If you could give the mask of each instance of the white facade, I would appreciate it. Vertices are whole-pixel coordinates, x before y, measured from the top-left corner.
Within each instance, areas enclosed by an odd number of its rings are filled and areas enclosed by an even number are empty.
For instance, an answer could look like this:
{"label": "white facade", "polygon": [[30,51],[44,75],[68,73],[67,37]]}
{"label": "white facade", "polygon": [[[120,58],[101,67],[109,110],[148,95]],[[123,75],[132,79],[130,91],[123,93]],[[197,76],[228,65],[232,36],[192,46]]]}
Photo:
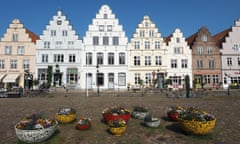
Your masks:
{"label": "white facade", "polygon": [[167,78],[170,80],[170,84],[168,85],[168,89],[169,88],[175,89],[184,88],[185,83],[184,79],[186,75],[188,75],[190,80],[190,87],[192,87],[192,52],[187,43],[184,37],[182,32],[177,28],[172,34],[169,38],[170,38],[168,43],[167,52],[166,50],[167,60]]}
{"label": "white facade", "polygon": [[[155,24],[151,21],[149,16],[144,16],[142,22],[137,26],[136,31],[133,35],[129,44],[129,71],[130,75],[129,84],[130,87],[135,88],[135,87],[139,88],[142,83],[145,87],[156,87],[158,86],[163,87],[164,76],[166,72],[166,59],[165,55],[166,49],[166,44],[158,31],[158,29]],[[160,76],[162,77],[157,77]]]}
{"label": "white facade", "polygon": [[96,16],[92,21],[88,28],[88,31],[86,31],[86,35],[83,39],[84,44],[82,61],[83,65],[83,72],[81,77],[85,77],[81,81],[83,88],[92,89],[113,89],[111,90],[118,89],[123,89],[127,88],[128,72],[128,61],[127,44],[128,40],[123,29],[122,25],[120,25],[118,20],[112,12],[112,11],[108,5],[103,5],[100,9]]}
{"label": "white facade", "polygon": [[41,83],[47,81],[47,73],[48,66],[52,66],[52,85],[56,86],[71,85],[77,87],[81,87],[80,80],[80,74],[82,71],[81,59],[82,41],[78,37],[75,31],[72,27],[69,22],[66,18],[66,16],[62,15],[62,11],[58,11],[57,13],[49,23],[43,33],[40,37],[40,40],[37,41],[36,56],[36,74]]}
{"label": "white facade", "polygon": [[240,19],[235,22],[235,27],[234,25],[226,38],[225,36],[225,42],[222,43],[222,47],[221,51],[222,55],[221,59],[222,63],[222,71],[223,87],[227,89],[228,85],[240,85],[240,41],[239,37],[240,33]]}

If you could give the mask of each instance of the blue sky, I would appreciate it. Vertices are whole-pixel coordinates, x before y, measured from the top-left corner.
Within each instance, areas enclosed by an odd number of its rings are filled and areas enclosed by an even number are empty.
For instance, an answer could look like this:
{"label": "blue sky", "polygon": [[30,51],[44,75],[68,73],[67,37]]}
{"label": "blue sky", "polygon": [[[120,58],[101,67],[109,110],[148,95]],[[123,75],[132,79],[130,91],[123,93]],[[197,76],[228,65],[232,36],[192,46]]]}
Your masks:
{"label": "blue sky", "polygon": [[39,35],[41,35],[46,26],[52,18],[56,14],[58,9],[62,9],[64,16],[65,14],[79,36],[81,40],[88,29],[88,25],[92,23],[92,19],[95,18],[100,8],[104,4],[109,5],[113,13],[115,14],[127,35],[129,40],[135,31],[137,26],[142,20],[144,15],[148,15],[157,26],[162,36],[165,37],[171,34],[176,28],[180,28],[186,38],[187,37],[196,32],[202,26],[206,26],[213,35],[234,25],[235,20],[240,19],[240,12],[239,8],[240,4],[240,0],[1,0],[0,11],[0,36],[2,37],[5,32],[14,18],[18,18],[23,23],[26,28]]}

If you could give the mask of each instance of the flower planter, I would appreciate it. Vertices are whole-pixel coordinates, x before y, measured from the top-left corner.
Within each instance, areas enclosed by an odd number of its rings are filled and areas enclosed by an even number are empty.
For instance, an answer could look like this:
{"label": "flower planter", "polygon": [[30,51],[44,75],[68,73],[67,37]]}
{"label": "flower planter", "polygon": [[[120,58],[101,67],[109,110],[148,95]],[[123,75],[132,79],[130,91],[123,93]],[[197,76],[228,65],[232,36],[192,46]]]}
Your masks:
{"label": "flower planter", "polygon": [[126,122],[128,121],[131,115],[129,110],[121,108],[106,108],[108,109],[104,109],[102,113],[103,117],[105,122],[107,123],[112,120],[122,119]]}
{"label": "flower planter", "polygon": [[177,121],[178,117],[178,114],[180,113],[176,112],[171,112],[171,111],[167,113],[169,119],[174,120],[172,121]]}
{"label": "flower planter", "polygon": [[150,116],[152,115],[147,115],[144,119],[144,125],[148,127],[155,128],[159,127],[160,123],[160,119]]}
{"label": "flower planter", "polygon": [[215,119],[208,121],[203,122],[199,121],[184,120],[179,118],[178,121],[181,128],[186,132],[191,134],[200,135],[205,135],[211,132],[214,127],[215,127],[216,119]]}
{"label": "flower planter", "polygon": [[91,120],[88,118],[80,118],[76,126],[76,129],[81,130],[86,130],[90,128],[91,126]]}
{"label": "flower planter", "polygon": [[59,109],[61,110],[57,113],[55,115],[56,120],[61,123],[69,123],[73,122],[76,118],[76,111],[72,108],[64,107],[66,108]]}
{"label": "flower planter", "polygon": [[132,117],[138,119],[142,120],[150,113],[148,112],[143,112],[133,111],[132,113]]}
{"label": "flower planter", "polygon": [[121,136],[126,130],[126,126],[122,126],[124,127],[110,127],[109,130],[114,136]]}

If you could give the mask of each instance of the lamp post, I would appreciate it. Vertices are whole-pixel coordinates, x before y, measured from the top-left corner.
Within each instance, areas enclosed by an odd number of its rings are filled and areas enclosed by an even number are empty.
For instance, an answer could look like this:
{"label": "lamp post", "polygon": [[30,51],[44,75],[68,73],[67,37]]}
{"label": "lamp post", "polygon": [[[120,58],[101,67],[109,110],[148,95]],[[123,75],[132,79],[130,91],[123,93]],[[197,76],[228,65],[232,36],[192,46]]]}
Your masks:
{"label": "lamp post", "polygon": [[96,70],[97,74],[97,84],[96,82],[97,86],[97,94],[99,97],[99,66],[98,63],[96,67],[97,71]]}

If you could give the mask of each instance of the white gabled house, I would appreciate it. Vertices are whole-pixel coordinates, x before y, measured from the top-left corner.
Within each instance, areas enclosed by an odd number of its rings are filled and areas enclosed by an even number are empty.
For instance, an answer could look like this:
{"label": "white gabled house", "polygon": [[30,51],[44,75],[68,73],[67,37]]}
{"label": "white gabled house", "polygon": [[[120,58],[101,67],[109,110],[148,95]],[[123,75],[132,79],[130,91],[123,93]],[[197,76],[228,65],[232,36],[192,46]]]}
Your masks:
{"label": "white gabled house", "polygon": [[82,42],[79,38],[72,26],[65,16],[62,13],[62,11],[57,11],[57,15],[53,16],[53,18],[46,27],[36,45],[36,73],[37,77],[40,81],[40,83],[47,83],[48,75],[49,74],[48,70],[52,72],[52,81],[51,85],[56,86],[62,86],[67,85],[75,87],[81,88],[80,79],[81,79],[80,74],[82,70],[81,59]]}
{"label": "white gabled house", "polygon": [[119,24],[119,20],[117,19],[108,5],[103,5],[100,9],[96,16],[92,21],[93,22],[89,26],[85,36],[83,39],[84,45],[82,56],[83,71],[81,77],[84,77],[81,80],[82,88],[89,89],[113,89],[111,90],[118,89],[127,89],[128,71],[128,62],[127,64],[128,59],[127,46],[128,40],[123,29],[122,25]]}
{"label": "white gabled house", "polygon": [[168,88],[175,89],[180,89],[184,88],[185,84],[185,76],[188,75],[190,80],[190,87],[192,87],[192,52],[185,39],[182,32],[181,33],[180,29],[176,28],[174,32],[168,37],[165,39],[167,43],[167,49],[166,53],[167,59],[167,77],[169,80]]}

